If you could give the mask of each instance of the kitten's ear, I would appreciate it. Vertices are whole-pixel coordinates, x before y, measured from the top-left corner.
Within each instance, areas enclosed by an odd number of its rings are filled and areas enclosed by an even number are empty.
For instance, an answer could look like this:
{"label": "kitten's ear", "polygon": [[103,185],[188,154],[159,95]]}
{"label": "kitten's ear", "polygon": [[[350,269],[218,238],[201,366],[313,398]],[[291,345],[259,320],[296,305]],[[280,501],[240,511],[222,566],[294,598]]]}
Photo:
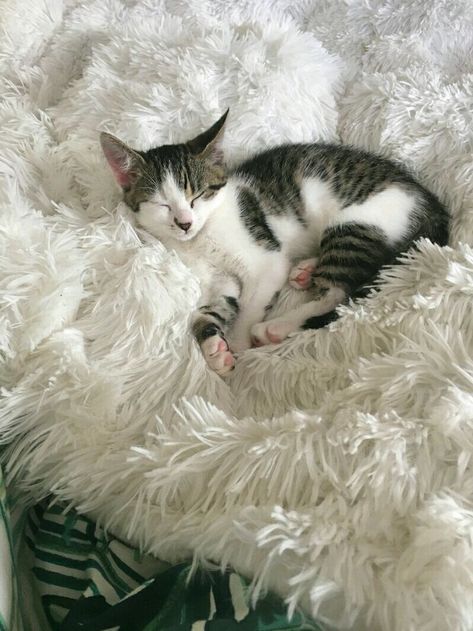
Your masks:
{"label": "kitten's ear", "polygon": [[146,163],[142,156],[117,138],[103,131],[100,135],[100,142],[104,153],[118,183],[124,190],[128,190],[139,175]]}
{"label": "kitten's ear", "polygon": [[223,158],[222,141],[225,122],[229,112],[228,108],[221,118],[207,130],[199,135],[195,138],[187,142],[187,144],[193,154],[203,158],[210,158],[217,162],[221,162]]}

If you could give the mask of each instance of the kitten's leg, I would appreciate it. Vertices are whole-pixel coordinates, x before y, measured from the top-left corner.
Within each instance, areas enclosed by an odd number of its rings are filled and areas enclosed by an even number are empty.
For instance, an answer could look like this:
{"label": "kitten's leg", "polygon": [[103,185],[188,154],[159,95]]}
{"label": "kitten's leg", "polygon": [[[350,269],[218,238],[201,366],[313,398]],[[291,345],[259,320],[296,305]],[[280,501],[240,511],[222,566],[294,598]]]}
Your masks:
{"label": "kitten's leg", "polygon": [[268,306],[273,302],[275,294],[279,292],[287,281],[289,269],[288,259],[277,256],[269,267],[262,270],[261,274],[256,274],[253,280],[252,287],[247,287],[240,298],[240,313],[231,333],[231,346],[237,353],[252,347],[251,331],[253,326],[263,320],[267,312]]}
{"label": "kitten's leg", "polygon": [[372,282],[382,266],[393,261],[393,250],[387,241],[386,235],[377,227],[367,224],[347,223],[328,228],[324,232],[320,247],[320,254],[315,271],[311,274],[312,292],[312,300],[278,318],[257,324],[251,329],[254,346],[280,342],[295,331],[323,326],[335,318],[332,311],[365,284]]}
{"label": "kitten's leg", "polygon": [[268,344],[276,344],[281,342],[292,333],[303,328],[304,323],[309,319],[318,316],[322,316],[331,312],[346,299],[346,293],[342,288],[334,286],[320,286],[314,289],[314,300],[304,304],[278,318],[257,324],[252,327],[252,337],[254,346],[260,346]]}
{"label": "kitten's leg", "polygon": [[220,296],[209,305],[201,306],[195,315],[192,327],[193,334],[200,346],[203,355],[209,367],[222,377],[233,369],[235,361],[232,353],[229,348],[225,335],[238,313],[238,303],[235,297],[229,296]]}
{"label": "kitten's leg", "polygon": [[251,330],[254,324],[260,322],[265,316],[267,306],[271,303],[272,296],[267,296],[268,299],[260,301],[255,299],[250,302],[243,301],[241,305],[241,314],[231,332],[230,342],[232,347],[237,353],[245,350],[251,348],[252,344]]}
{"label": "kitten's leg", "polygon": [[305,290],[311,286],[312,282],[312,276],[315,271],[318,259],[316,258],[309,259],[306,259],[299,262],[293,267],[289,275],[289,283],[293,288]]}

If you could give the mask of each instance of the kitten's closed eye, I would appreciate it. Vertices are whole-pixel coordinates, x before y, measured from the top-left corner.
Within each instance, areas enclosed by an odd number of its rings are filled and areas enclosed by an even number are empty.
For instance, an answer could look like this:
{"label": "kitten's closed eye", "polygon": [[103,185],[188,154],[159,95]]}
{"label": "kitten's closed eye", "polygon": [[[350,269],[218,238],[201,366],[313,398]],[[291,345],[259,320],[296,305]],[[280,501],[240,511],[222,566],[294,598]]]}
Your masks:
{"label": "kitten's closed eye", "polygon": [[225,186],[225,183],[227,182],[221,182],[221,183],[209,185],[208,188],[208,190],[210,190],[214,192],[216,192]]}
{"label": "kitten's closed eye", "polygon": [[212,198],[224,185],[224,183],[217,184],[213,184],[208,186],[193,197],[190,203],[191,208],[193,208],[195,202],[199,199],[203,199],[207,200]]}

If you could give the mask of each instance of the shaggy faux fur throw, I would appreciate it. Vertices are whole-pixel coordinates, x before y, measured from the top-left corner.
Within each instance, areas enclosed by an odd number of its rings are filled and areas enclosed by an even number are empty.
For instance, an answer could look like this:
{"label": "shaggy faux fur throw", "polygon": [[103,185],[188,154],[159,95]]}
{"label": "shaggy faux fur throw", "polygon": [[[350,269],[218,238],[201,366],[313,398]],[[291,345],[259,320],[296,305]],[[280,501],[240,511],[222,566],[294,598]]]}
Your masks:
{"label": "shaggy faux fur throw", "polygon": [[[5,0],[2,5],[0,139],[1,204],[0,249],[1,435],[9,481],[34,501],[53,493],[146,550],[168,559],[188,557],[232,566],[254,578],[255,596],[268,587],[277,590],[288,603],[338,627],[394,631],[473,630],[473,252],[470,246],[473,233],[473,14],[469,0],[260,1],[256,0]],[[451,247],[440,248],[428,242],[384,274],[382,291],[343,309],[343,317],[328,329],[300,334],[280,346],[246,351],[228,382],[210,374],[187,327],[199,294],[198,282],[175,254],[135,227],[98,147],[99,130],[108,130],[139,149],[191,137],[218,118],[230,106],[226,150],[230,161],[283,141],[341,140],[403,160],[448,204],[453,216]]]}

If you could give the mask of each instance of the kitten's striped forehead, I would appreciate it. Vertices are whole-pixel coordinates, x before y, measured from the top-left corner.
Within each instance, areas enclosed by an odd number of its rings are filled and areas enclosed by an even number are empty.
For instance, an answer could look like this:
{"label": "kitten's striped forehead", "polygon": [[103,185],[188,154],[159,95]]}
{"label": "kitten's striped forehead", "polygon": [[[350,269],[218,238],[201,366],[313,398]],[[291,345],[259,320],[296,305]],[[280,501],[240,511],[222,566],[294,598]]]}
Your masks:
{"label": "kitten's striped forehead", "polygon": [[172,145],[168,146],[163,146],[149,152],[148,161],[153,171],[154,179],[159,186],[168,188],[174,186],[189,193],[192,190],[196,190],[202,184],[203,172],[202,164],[193,157],[188,148],[184,145]]}

